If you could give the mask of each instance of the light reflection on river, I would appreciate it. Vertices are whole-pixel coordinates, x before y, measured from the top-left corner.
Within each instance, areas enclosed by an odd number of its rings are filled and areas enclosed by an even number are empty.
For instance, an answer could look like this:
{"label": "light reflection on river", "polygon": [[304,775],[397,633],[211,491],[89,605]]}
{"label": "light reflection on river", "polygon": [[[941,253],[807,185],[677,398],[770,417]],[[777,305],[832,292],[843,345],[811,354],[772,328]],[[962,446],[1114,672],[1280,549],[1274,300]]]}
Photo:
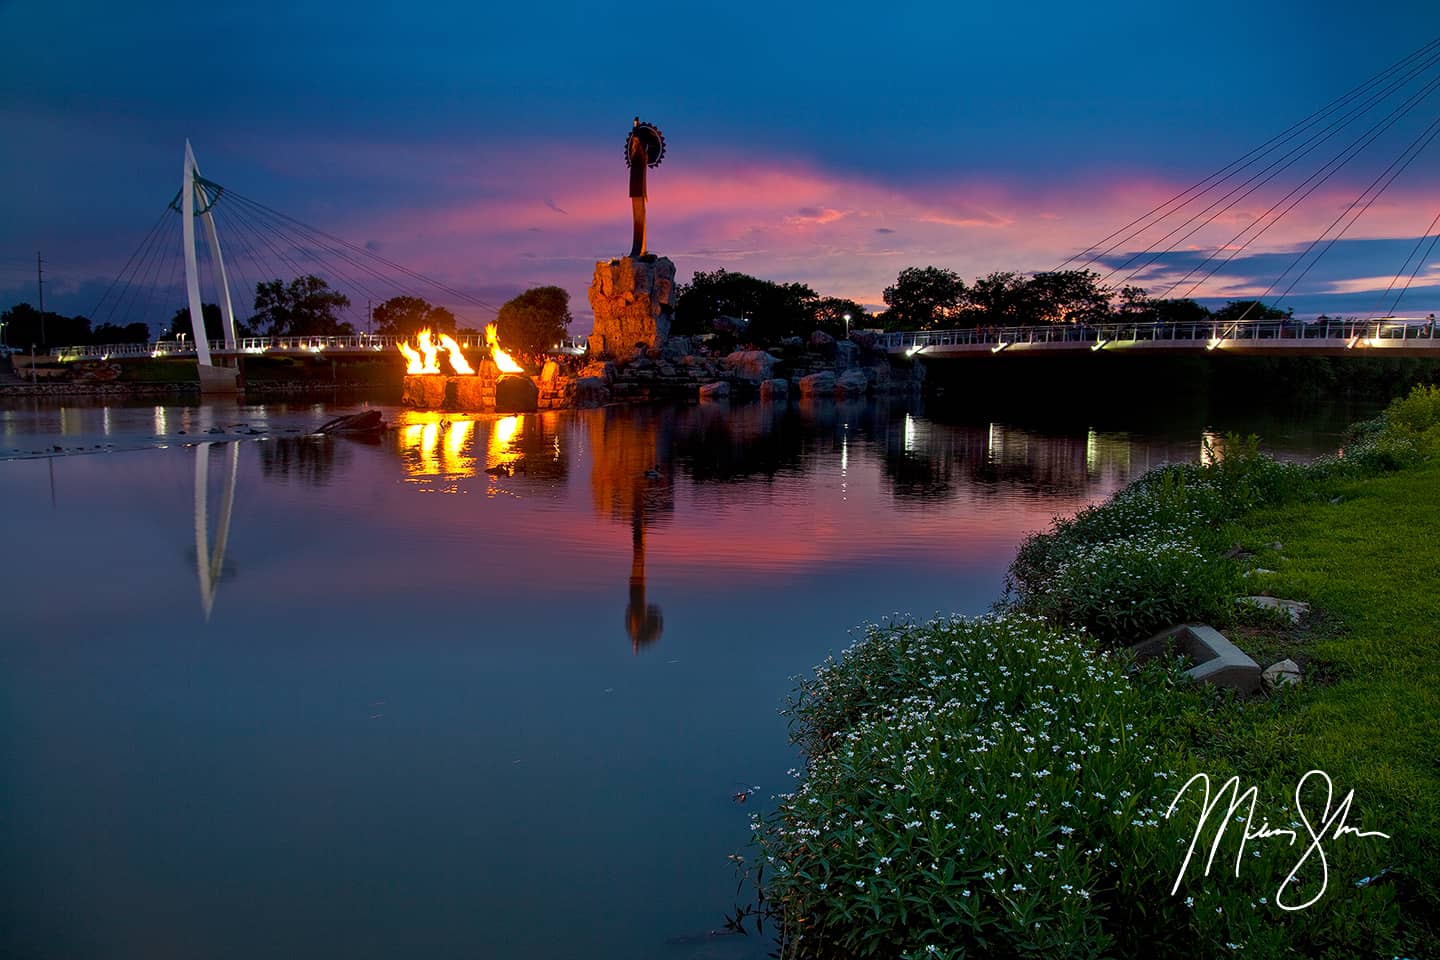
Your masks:
{"label": "light reflection on river", "polygon": [[[0,633],[0,885],[0,954],[18,957],[761,957],[770,946],[756,938],[709,937],[736,896],[728,854],[746,851],[748,814],[785,787],[794,761],[777,710],[794,676],[848,642],[847,628],[897,611],[981,613],[995,597],[1019,537],[1164,461],[1198,459],[1204,433],[1250,426],[1176,413],[1165,426],[1016,425],[996,416],[927,414],[918,404],[823,404],[622,408],[499,418],[394,412],[397,427],[373,443],[302,436],[337,411],[326,407],[20,407],[0,414],[1,487],[6,625]],[[1343,415],[1275,420],[1282,450],[1297,456],[1333,450]],[[731,797],[755,784],[762,789],[743,807]]]}

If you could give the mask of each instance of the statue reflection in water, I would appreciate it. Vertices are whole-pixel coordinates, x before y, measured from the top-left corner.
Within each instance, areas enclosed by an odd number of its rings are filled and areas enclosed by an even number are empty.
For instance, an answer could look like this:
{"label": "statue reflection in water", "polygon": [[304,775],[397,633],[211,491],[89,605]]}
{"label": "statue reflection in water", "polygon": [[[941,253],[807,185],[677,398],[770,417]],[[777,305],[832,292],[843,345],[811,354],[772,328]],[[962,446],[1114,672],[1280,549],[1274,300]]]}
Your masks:
{"label": "statue reflection in water", "polygon": [[632,651],[637,654],[642,646],[647,646],[658,640],[663,630],[663,616],[658,604],[646,603],[645,568],[645,526],[643,510],[637,507],[633,512],[632,529],[632,564],[629,585],[629,601],[625,613],[626,630],[632,642]]}
{"label": "statue reflection in water", "polygon": [[662,411],[645,412],[629,409],[617,412],[603,409],[590,416],[587,423],[592,457],[591,487],[596,511],[602,516],[630,524],[632,536],[632,559],[624,621],[634,654],[659,640],[663,629],[663,613],[658,605],[648,601],[646,586],[646,529],[667,521],[674,511],[674,489],[669,467],[671,422]]}

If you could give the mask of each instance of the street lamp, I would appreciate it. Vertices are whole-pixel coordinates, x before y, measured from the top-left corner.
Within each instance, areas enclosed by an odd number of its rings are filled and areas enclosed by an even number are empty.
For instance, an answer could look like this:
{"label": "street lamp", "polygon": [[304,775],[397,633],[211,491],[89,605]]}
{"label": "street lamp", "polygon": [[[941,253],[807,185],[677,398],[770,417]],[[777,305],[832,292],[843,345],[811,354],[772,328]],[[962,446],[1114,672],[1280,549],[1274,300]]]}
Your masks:
{"label": "street lamp", "polygon": [[847,340],[849,337],[849,327],[851,319],[851,313],[846,313],[843,318],[845,322],[845,335]]}

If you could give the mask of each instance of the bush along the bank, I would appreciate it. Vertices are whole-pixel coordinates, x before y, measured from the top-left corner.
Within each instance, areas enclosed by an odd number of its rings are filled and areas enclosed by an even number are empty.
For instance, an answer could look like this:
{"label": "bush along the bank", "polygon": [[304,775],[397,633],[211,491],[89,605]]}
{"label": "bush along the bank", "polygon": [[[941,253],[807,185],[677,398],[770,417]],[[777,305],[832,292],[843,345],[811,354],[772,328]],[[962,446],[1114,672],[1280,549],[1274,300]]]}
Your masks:
{"label": "bush along the bank", "polygon": [[1033,617],[1013,614],[875,626],[838,661],[829,660],[801,684],[789,707],[795,739],[805,747],[809,764],[796,789],[753,823],[765,868],[767,902],[781,919],[781,956],[794,958],[1214,956],[1281,957],[1298,945],[1335,945],[1346,956],[1383,945],[1388,891],[1345,890],[1321,911],[1288,914],[1274,906],[1275,890],[1298,856],[1283,845],[1251,843],[1237,869],[1236,846],[1228,843],[1207,878],[1197,863],[1171,893],[1198,819],[1198,794],[1192,790],[1169,819],[1165,810],[1198,763],[1191,741],[1213,711],[1216,694],[1182,683],[1173,667],[1127,668],[1128,660],[1099,653],[1083,633],[1059,630]]}

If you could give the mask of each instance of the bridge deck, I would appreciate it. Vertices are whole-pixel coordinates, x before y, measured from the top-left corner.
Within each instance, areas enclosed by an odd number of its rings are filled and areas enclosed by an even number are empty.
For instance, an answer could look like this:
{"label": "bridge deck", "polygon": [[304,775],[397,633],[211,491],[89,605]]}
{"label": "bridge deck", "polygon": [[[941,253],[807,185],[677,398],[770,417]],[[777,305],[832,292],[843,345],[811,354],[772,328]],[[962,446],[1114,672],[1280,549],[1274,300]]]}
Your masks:
{"label": "bridge deck", "polygon": [[1124,323],[1087,325],[1061,324],[887,333],[880,336],[880,344],[892,354],[933,358],[960,358],[989,356],[1001,353],[1059,353],[1091,351],[1168,354],[1222,349],[1227,353],[1264,355],[1355,356],[1378,350],[1389,356],[1440,357],[1440,334],[1432,318],[1384,318],[1370,321],[1327,320],[1307,322],[1289,320],[1230,323]]}

